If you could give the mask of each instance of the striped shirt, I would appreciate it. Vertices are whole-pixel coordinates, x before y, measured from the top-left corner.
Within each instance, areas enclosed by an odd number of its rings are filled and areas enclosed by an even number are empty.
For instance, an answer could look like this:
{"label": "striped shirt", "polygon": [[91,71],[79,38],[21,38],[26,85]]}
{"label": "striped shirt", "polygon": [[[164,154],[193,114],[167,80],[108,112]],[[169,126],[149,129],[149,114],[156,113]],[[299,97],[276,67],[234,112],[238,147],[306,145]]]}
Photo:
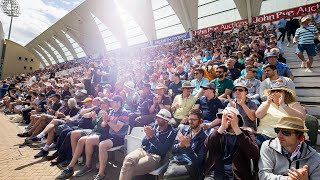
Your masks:
{"label": "striped shirt", "polygon": [[313,25],[309,25],[306,27],[301,27],[296,30],[295,36],[297,36],[298,40],[298,44],[314,44],[314,34],[318,32],[317,28]]}

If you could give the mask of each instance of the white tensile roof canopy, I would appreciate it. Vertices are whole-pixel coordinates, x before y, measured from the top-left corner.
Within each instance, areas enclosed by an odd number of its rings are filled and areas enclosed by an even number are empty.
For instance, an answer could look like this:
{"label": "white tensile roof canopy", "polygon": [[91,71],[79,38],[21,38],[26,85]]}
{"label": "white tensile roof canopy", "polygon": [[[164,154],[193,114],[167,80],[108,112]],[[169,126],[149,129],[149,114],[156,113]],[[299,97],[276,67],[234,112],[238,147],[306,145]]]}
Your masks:
{"label": "white tensile roof canopy", "polygon": [[[64,62],[70,60],[83,57],[94,54],[105,53],[112,50],[150,41],[161,38],[202,28],[215,25],[238,20],[248,18],[246,0],[87,0],[81,4],[42,33],[25,46],[41,60],[42,66],[46,66]],[[255,16],[259,14],[262,0],[249,0],[251,4],[251,15]]]}

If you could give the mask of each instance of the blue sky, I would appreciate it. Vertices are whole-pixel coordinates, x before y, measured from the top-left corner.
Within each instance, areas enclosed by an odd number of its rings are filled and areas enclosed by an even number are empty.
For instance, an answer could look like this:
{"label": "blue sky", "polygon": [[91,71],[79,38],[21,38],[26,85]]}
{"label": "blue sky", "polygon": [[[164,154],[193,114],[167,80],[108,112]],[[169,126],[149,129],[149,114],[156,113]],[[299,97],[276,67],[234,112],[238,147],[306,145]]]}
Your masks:
{"label": "blue sky", "polygon": [[[85,0],[17,0],[20,6],[20,16],[13,19],[13,24],[11,33],[11,37],[10,39],[24,46],[33,39],[40,34],[57,21],[84,1]],[[7,38],[9,29],[10,17],[6,16],[1,10],[0,15],[0,20],[3,26],[3,30],[5,34],[5,38]]]}

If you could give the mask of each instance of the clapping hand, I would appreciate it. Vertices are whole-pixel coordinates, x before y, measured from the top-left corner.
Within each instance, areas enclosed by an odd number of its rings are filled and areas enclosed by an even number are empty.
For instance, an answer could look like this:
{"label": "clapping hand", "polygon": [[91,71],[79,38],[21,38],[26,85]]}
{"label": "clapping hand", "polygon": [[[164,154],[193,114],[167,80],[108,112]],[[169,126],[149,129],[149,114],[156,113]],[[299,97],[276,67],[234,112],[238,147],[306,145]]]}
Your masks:
{"label": "clapping hand", "polygon": [[154,129],[150,126],[144,126],[144,131],[146,135],[147,139],[151,139],[154,135]]}
{"label": "clapping hand", "polygon": [[191,139],[189,135],[184,136],[179,130],[178,135],[178,139],[180,143],[179,144],[180,147],[189,147],[191,142]]}
{"label": "clapping hand", "polygon": [[227,98],[229,102],[231,107],[235,107],[235,102],[231,99],[229,95],[227,95]]}
{"label": "clapping hand", "polygon": [[302,167],[304,168],[296,169],[293,167],[292,166],[289,170],[288,168],[288,180],[306,180],[310,179],[308,177],[308,167],[309,166],[305,165]]}
{"label": "clapping hand", "polygon": [[238,102],[238,104],[242,106],[245,105],[246,97],[245,95],[239,95],[241,96],[237,98]]}

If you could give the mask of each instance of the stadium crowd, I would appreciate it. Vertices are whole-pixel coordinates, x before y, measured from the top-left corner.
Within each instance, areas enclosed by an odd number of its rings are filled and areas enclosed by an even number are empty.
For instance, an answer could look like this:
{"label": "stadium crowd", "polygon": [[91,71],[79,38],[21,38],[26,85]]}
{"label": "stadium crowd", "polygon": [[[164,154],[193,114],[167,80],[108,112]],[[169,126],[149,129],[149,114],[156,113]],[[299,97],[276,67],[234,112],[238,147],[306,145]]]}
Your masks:
{"label": "stadium crowd", "polygon": [[[163,159],[169,155],[169,165],[164,174],[164,179],[240,179],[245,180],[256,179],[255,174],[261,179],[315,180],[320,178],[320,155],[311,146],[305,125],[307,111],[296,100],[294,76],[286,64],[286,55],[282,48],[284,36],[288,36],[290,46],[290,36],[294,36],[292,43],[297,44],[297,55],[302,61],[301,67],[312,73],[313,58],[316,54],[318,33],[320,14],[319,10],[312,17],[307,14],[299,19],[284,17],[277,25],[273,23],[267,25],[251,24],[236,28],[229,32],[216,31],[207,36],[196,36],[192,39],[140,50],[130,50],[113,53],[102,59],[74,61],[54,65],[32,73],[18,75],[4,80],[1,86],[1,106],[6,114],[18,114],[21,121],[28,125],[25,131],[17,136],[25,138],[24,146],[46,139],[42,150],[33,157],[38,158],[46,156],[54,166],[62,163],[66,167],[56,179],[64,179],[72,177],[78,160],[83,155],[86,162],[74,176],[82,176],[93,169],[93,154],[98,148],[99,171],[94,180],[104,179],[107,172],[108,150],[124,144],[124,138],[135,127],[144,127],[145,136],[142,141],[142,147],[127,154],[120,171],[120,180],[128,180],[135,176],[147,174],[158,168]],[[309,56],[307,61],[301,55],[305,50]],[[55,149],[54,153],[48,157],[49,149]],[[281,36],[277,38],[277,31],[281,32]]]}

